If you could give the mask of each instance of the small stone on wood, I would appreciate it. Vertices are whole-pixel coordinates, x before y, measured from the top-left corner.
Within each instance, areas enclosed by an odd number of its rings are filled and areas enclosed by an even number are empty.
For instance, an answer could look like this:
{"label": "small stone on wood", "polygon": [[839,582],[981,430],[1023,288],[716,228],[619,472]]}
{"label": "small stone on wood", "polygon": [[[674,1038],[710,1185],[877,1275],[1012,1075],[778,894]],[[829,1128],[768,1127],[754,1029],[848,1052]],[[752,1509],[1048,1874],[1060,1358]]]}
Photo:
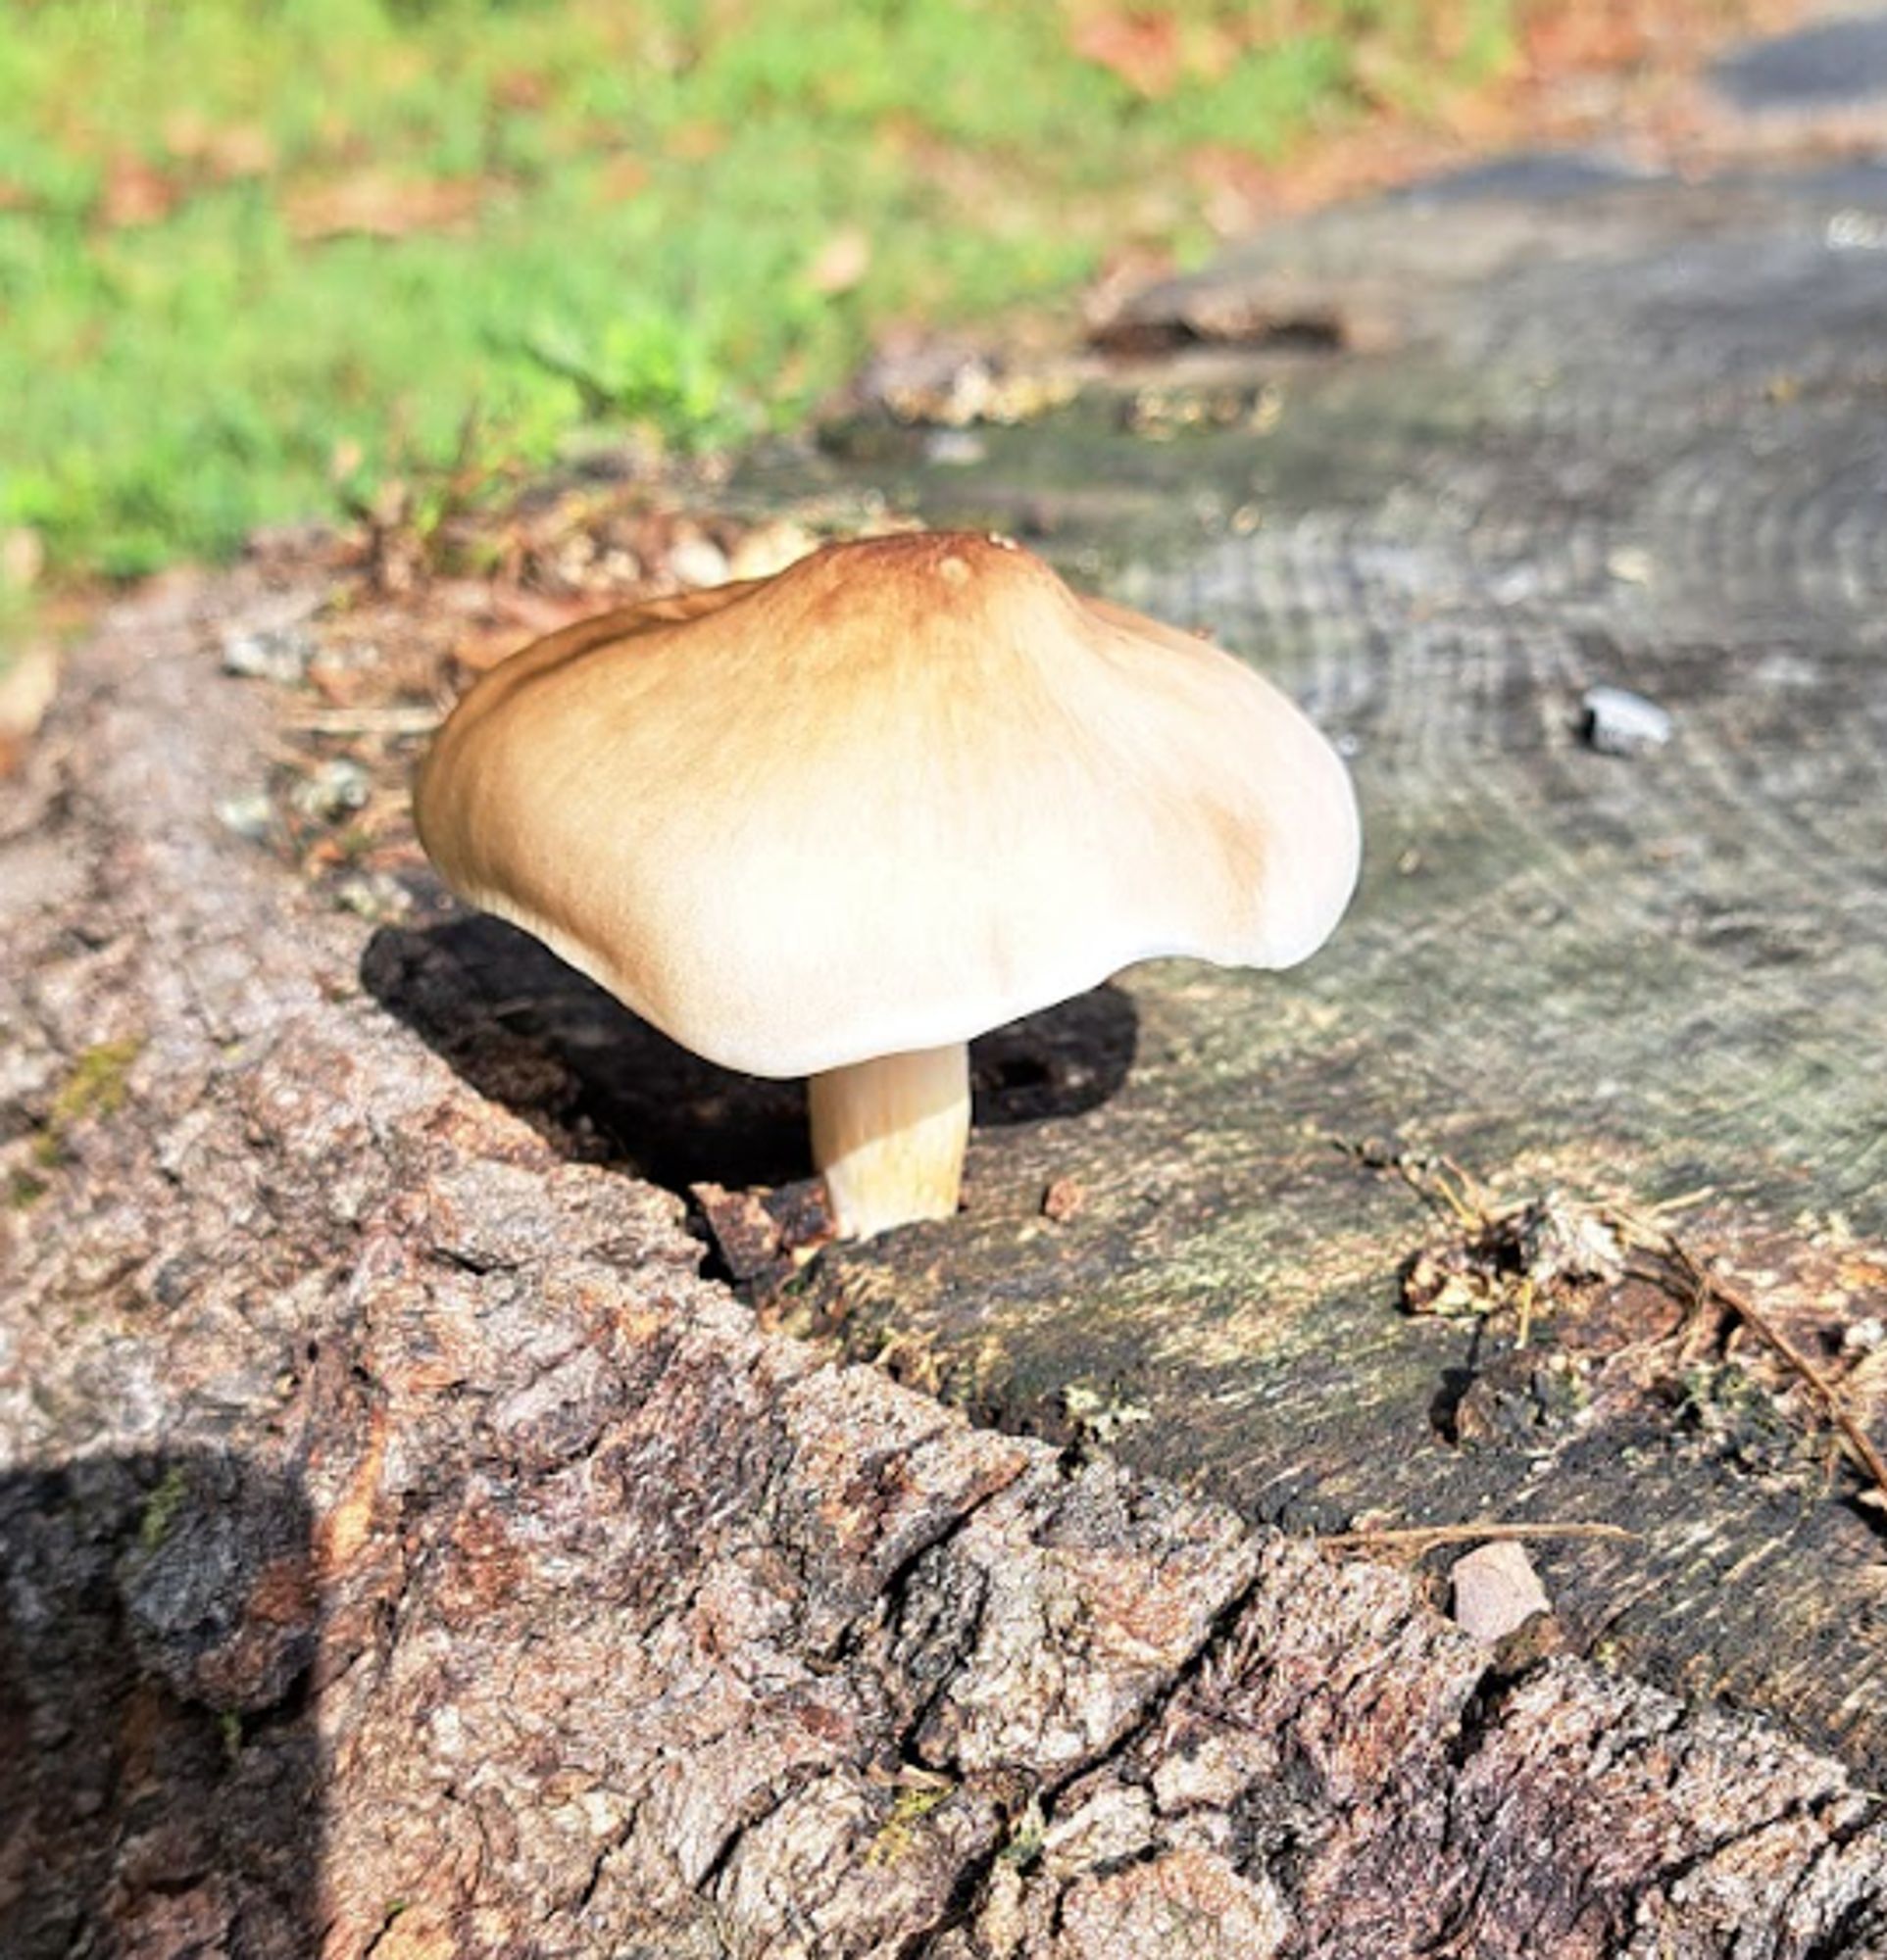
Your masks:
{"label": "small stone on wood", "polygon": [[1671,713],[1656,702],[1633,692],[1607,683],[1587,688],[1581,699],[1584,737],[1589,746],[1600,753],[1621,756],[1635,756],[1662,748],[1670,740],[1674,725]]}
{"label": "small stone on wood", "polygon": [[1064,1176],[1051,1181],[1044,1194],[1041,1204],[1042,1213],[1050,1222],[1060,1224],[1071,1219],[1084,1206],[1086,1196],[1085,1187],[1075,1177]]}
{"label": "small stone on wood", "polygon": [[1551,1612],[1550,1602],[1523,1547],[1517,1542],[1507,1540],[1484,1544],[1458,1560],[1451,1569],[1454,1619],[1473,1639],[1491,1645],[1499,1642],[1537,1614]]}

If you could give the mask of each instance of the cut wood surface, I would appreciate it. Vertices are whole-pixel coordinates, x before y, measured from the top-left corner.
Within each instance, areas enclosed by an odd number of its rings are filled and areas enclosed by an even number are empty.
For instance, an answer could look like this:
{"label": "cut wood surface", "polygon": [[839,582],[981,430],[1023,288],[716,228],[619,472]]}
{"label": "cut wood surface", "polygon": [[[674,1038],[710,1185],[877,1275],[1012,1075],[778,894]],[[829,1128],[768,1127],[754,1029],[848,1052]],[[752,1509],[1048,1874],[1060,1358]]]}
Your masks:
{"label": "cut wood surface", "polygon": [[[989,433],[983,465],[912,479],[932,514],[1034,526],[1073,572],[1165,615],[1216,626],[1353,742],[1372,852],[1356,915],[1317,964],[1282,978],[1149,969],[984,1043],[966,1214],[772,1270],[799,1214],[743,1193],[803,1171],[799,1093],[697,1066],[515,934],[450,910],[411,858],[397,888],[308,875],[274,849],[309,736],[305,692],[224,671],[232,639],[367,629],[359,585],[291,558],[155,587],[103,622],[0,808],[0,1954],[617,1956],[1855,1956],[1887,1953],[1882,1540],[1860,1475],[1800,1380],[1592,1222],[1647,1210],[1749,1292],[1879,1439],[1885,1080],[1867,1062],[1887,986],[1880,844],[1884,254],[1833,248],[1830,216],[1880,190],[1796,180],[1598,188],[1546,206],[1459,197],[1334,215],[1229,269],[1228,287],[1289,265],[1294,308],[1365,265],[1391,327],[1128,376],[1044,428]],[[1490,1518],[1622,1525],[1634,1535],[1529,1541],[1555,1618],[1482,1646],[1435,1611],[1431,1581],[1272,1528],[1361,1532]],[[1582,688],[1605,679],[1653,695],[1677,720],[1667,749],[1629,759],[1591,754],[1575,731]],[[1466,1213],[1430,1209],[1390,1170],[1445,1152],[1483,1179]],[[725,1228],[751,1300],[704,1273],[703,1214]],[[406,722],[369,747],[393,781]]]}
{"label": "cut wood surface", "polygon": [[[1351,751],[1366,814],[1365,885],[1338,937],[1306,967],[1280,976],[1147,967],[1111,990],[1135,1046],[1118,1092],[1065,1121],[978,1128],[964,1217],[948,1228],[820,1256],[778,1309],[995,1422],[1055,1438],[1103,1434],[1123,1456],[1287,1527],[1325,1531],[1503,1517],[1621,1523],[1638,1541],[1540,1546],[1541,1571],[1573,1643],[1685,1691],[1765,1709],[1887,1778],[1887,1570],[1879,1512],[1813,1395],[1728,1315],[1640,1274],[1552,1289],[1531,1306],[1459,1295],[1407,1311],[1407,1262],[1450,1258],[1460,1226],[1358,1156],[1453,1157],[1505,1208],[1547,1199],[1646,1212],[1836,1374],[1876,1452],[1887,1446],[1887,1070],[1877,1063],[1887,1030],[1887,411],[1878,324],[1887,312],[1887,173],[1824,162],[1695,185],[1545,159],[1315,219],[1129,307],[1142,347],[1051,427],[985,431],[979,466],[925,466],[922,434],[870,433],[872,462],[936,520],[1010,526],[1151,612],[1212,630],[1286,683]],[[1630,688],[1670,716],[1668,743],[1631,756],[1600,753],[1582,723],[1589,687]],[[1068,1083],[1049,1020],[1036,1045],[983,1057],[986,1107]],[[1321,343],[1285,330],[1299,317],[1326,322]]]}

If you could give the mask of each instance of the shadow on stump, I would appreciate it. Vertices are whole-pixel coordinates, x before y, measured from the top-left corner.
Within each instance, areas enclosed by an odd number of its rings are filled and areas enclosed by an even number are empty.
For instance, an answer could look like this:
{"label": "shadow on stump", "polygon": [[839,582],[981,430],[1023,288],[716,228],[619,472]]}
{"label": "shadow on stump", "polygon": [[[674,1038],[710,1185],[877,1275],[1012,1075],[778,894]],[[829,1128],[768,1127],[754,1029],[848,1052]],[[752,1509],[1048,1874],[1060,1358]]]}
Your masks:
{"label": "shadow on stump", "polygon": [[[740,1075],[712,1064],[672,1042],[527,935],[491,917],[472,914],[416,930],[382,926],[362,956],[362,985],[482,1094],[531,1122],[561,1148],[592,1159],[622,1158],[640,1176],[679,1193],[704,1180],[725,1186],[783,1185],[810,1175],[804,1084]],[[992,1126],[1077,1115],[1117,1093],[1133,1063],[1137,1014],[1128,995],[1109,984],[984,1036],[970,1050],[975,1123]]]}
{"label": "shadow on stump", "polygon": [[0,1478],[0,1953],[13,1960],[194,1952],[241,1954],[244,1960],[300,1960],[317,1949],[323,1780],[308,1684],[320,1624],[306,1503],[292,1483],[224,1455],[182,1453],[86,1459]]}

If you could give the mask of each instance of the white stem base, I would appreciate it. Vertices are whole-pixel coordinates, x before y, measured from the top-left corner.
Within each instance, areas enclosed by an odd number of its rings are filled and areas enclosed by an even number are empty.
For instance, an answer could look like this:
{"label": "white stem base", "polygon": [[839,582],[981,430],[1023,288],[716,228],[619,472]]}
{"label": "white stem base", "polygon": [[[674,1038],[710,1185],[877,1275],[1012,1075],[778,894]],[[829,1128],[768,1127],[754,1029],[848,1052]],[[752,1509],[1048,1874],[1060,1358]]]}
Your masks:
{"label": "white stem base", "polygon": [[815,1164],[823,1173],[837,1228],[844,1237],[866,1238],[901,1223],[955,1215],[971,1112],[967,1044],[957,1045],[876,1058],[815,1076],[808,1082],[812,1142]]}

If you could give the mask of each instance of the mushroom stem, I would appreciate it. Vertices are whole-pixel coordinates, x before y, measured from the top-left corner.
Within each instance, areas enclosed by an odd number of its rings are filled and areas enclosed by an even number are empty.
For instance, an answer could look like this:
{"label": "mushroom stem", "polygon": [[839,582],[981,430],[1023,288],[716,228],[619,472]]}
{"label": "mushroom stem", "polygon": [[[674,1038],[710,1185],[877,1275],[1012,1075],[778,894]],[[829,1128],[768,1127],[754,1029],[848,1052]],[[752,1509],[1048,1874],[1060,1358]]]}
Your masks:
{"label": "mushroom stem", "polygon": [[957,1207],[970,1114],[968,1046],[959,1044],[875,1058],[815,1075],[808,1084],[814,1159],[824,1177],[836,1224],[843,1236],[865,1238],[904,1222],[952,1216]]}

